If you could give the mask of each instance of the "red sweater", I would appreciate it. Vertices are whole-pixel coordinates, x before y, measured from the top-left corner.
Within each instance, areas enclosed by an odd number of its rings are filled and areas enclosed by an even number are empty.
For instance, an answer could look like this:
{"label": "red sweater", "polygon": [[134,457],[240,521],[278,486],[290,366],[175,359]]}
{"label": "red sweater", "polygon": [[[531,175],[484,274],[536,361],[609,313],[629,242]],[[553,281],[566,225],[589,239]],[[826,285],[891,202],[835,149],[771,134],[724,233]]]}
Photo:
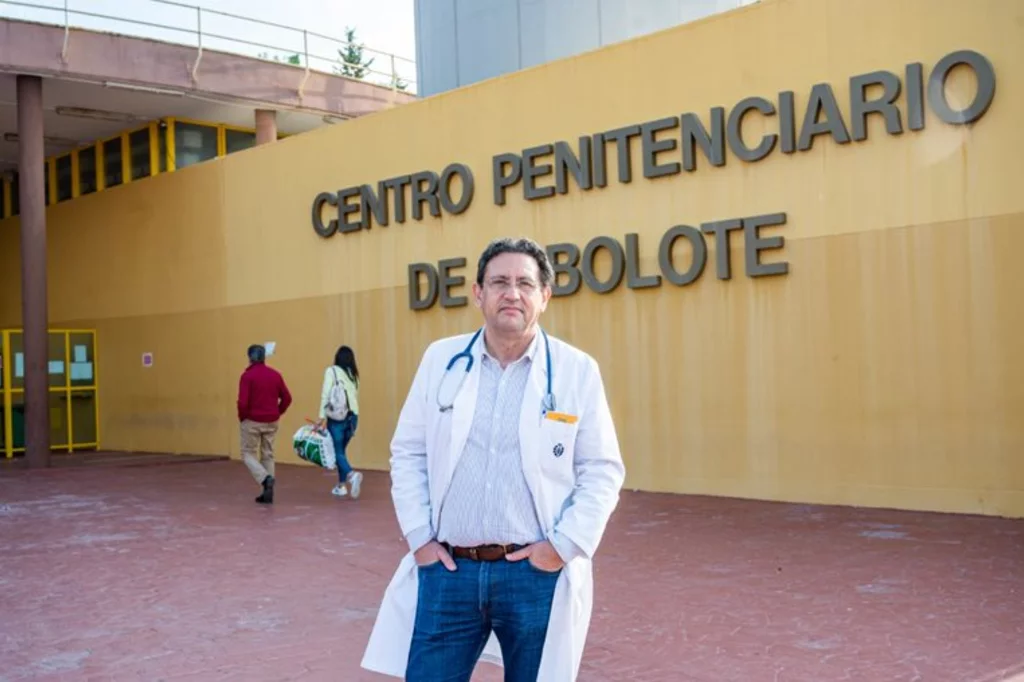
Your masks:
{"label": "red sweater", "polygon": [[253,363],[241,374],[237,406],[239,421],[249,420],[264,423],[275,422],[285,413],[292,401],[292,397],[280,373],[263,363]]}

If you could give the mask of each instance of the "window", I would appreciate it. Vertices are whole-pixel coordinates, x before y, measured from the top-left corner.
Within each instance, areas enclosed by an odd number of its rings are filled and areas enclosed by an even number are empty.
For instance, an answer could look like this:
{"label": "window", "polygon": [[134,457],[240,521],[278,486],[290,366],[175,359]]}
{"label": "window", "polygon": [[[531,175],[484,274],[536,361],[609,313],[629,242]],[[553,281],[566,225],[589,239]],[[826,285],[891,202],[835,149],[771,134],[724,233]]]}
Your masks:
{"label": "window", "polygon": [[217,139],[218,134],[217,127],[176,122],[174,131],[176,168],[179,169],[217,157],[218,146]]}
{"label": "window", "polygon": [[96,148],[94,146],[79,150],[78,154],[79,160],[79,194],[84,195],[91,194],[97,190]]}
{"label": "window", "polygon": [[121,137],[106,141],[103,145],[104,153],[104,167],[105,187],[109,188],[123,184],[122,148]]}
{"label": "window", "polygon": [[167,145],[167,123],[162,120],[158,128],[158,153],[159,173],[163,173],[167,171],[168,154]]}
{"label": "window", "polygon": [[148,127],[129,133],[129,146],[131,175],[132,181],[151,176],[151,161],[150,132]]}
{"label": "window", "polygon": [[226,139],[226,153],[229,154],[256,146],[255,145],[256,138],[255,133],[226,129],[225,133]]}
{"label": "window", "polygon": [[67,154],[56,159],[57,202],[66,201],[72,197],[72,162],[71,155]]}

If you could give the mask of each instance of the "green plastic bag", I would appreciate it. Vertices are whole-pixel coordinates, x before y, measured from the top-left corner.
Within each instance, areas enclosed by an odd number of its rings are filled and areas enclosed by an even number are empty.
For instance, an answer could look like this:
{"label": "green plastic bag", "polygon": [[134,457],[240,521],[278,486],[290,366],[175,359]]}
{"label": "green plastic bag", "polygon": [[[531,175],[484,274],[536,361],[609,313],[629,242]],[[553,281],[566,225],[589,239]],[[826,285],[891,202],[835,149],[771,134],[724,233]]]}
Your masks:
{"label": "green plastic bag", "polygon": [[317,429],[311,424],[305,424],[296,431],[293,437],[293,449],[298,457],[323,468],[332,470],[336,468],[336,457],[332,439],[329,433]]}

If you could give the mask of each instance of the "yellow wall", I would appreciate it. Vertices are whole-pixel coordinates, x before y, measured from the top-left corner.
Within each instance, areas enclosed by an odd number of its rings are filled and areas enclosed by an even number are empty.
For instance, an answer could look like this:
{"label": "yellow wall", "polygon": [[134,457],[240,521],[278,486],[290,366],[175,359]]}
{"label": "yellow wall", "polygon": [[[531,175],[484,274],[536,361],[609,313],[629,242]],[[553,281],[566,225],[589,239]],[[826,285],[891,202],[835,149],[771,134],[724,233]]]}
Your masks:
{"label": "yellow wall", "polygon": [[[586,290],[554,301],[545,317],[548,329],[596,355],[603,369],[627,464],[629,488],[1024,516],[1024,269],[1014,265],[1024,247],[1024,202],[1019,169],[1024,131],[1024,5],[998,0],[965,3],[928,0],[768,0],[758,5],[124,187],[49,208],[52,323],[98,328],[103,446],[116,449],[238,454],[234,393],[249,342],[277,341],[273,364],[283,371],[297,399],[278,441],[285,461],[292,431],[315,412],[322,369],[340,342],[354,346],[364,378],[360,427],[351,452],[358,467],[385,468],[395,418],[423,347],[440,335],[470,330],[480,321],[474,308],[409,311],[406,284],[408,263],[466,256],[471,266],[488,239],[519,232],[548,243],[639,233],[644,273],[656,271],[658,239],[670,226],[785,211],[784,248],[765,257],[790,263],[786,276],[751,279],[743,275],[742,242],[734,238],[733,279],[717,280],[713,239],[703,277],[693,285],[597,295]],[[697,171],[650,180],[641,177],[639,145],[634,144],[632,184],[619,184],[610,147],[608,187],[527,203],[515,187],[502,208],[491,202],[491,156],[691,111],[707,122],[709,108],[793,89],[799,120],[813,83],[831,82],[844,117],[849,110],[849,77],[880,68],[903,73],[906,63],[922,61],[926,78],[937,59],[956,49],[977,49],[991,60],[999,80],[992,108],[972,127],[946,126],[926,107],[926,129],[887,136],[878,117],[869,119],[869,141],[840,145],[820,136],[811,150],[744,164],[728,152],[726,166],[713,168],[700,156]],[[317,193],[427,169],[438,171],[456,160],[474,169],[477,194],[468,212],[321,240],[309,226],[309,205]],[[16,220],[0,224],[0,323],[14,323],[19,315]],[[971,95],[973,84],[960,70],[949,83],[950,97]],[[745,127],[747,141],[755,141],[757,115]],[[156,354],[152,370],[140,366],[144,351]]]}

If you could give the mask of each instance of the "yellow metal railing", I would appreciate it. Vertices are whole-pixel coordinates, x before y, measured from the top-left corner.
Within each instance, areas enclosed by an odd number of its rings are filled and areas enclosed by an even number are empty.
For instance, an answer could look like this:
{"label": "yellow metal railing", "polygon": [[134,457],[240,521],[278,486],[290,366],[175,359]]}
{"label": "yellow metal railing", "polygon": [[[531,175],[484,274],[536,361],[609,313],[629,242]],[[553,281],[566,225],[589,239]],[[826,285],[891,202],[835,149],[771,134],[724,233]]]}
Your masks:
{"label": "yellow metal railing", "polygon": [[[70,452],[99,449],[100,440],[100,406],[98,398],[98,384],[96,330],[51,329],[48,334],[49,420],[51,435],[51,449]],[[6,459],[25,451],[24,407],[24,375],[25,371],[21,329],[3,330],[0,340],[2,395],[2,435],[0,439]]]}

